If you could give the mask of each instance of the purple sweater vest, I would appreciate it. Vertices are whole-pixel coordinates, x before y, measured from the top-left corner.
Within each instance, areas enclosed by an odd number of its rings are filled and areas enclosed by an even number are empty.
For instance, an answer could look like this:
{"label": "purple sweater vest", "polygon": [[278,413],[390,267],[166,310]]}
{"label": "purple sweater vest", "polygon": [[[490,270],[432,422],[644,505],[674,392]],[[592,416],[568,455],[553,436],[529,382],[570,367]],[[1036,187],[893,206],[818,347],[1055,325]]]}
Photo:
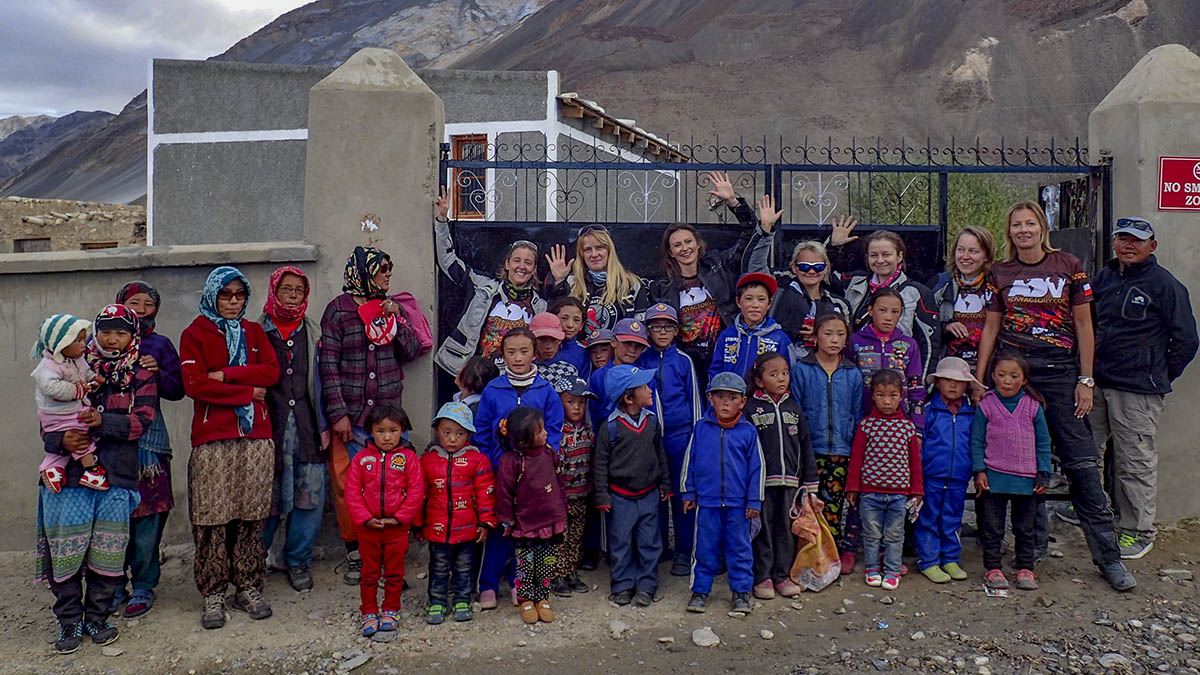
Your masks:
{"label": "purple sweater vest", "polygon": [[1040,406],[1029,394],[1024,394],[1013,411],[1009,411],[994,392],[989,392],[980,402],[979,409],[987,417],[985,463],[990,470],[1022,477],[1035,478],[1037,474],[1036,441],[1033,423]]}

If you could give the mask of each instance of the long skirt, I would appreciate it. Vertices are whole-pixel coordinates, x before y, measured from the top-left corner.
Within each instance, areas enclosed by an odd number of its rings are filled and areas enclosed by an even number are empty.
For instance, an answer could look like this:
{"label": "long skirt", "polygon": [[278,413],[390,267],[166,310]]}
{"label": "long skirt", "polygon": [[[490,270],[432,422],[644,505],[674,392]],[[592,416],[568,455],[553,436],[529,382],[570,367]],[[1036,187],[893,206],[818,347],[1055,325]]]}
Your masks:
{"label": "long skirt", "polygon": [[74,576],[85,565],[97,574],[113,577],[123,575],[131,514],[140,502],[136,491],[114,486],[104,492],[85,487],[67,487],[57,494],[42,485],[39,489],[39,501],[37,525],[36,579],[62,582]]}
{"label": "long skirt", "polygon": [[236,520],[243,521],[265,520],[270,514],[274,471],[274,445],[272,439],[256,439],[240,438],[214,441],[193,448],[188,467],[189,516],[193,525],[206,526],[223,525]]}

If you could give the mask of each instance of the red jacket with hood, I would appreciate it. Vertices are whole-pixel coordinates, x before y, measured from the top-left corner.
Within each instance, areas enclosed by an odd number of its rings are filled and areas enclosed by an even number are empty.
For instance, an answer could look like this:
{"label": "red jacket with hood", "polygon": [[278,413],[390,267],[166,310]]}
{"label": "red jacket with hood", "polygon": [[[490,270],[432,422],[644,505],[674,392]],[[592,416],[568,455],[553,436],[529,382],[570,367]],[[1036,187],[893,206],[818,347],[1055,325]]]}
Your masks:
{"label": "red jacket with hood", "polygon": [[351,519],[357,526],[362,527],[371,518],[394,518],[399,521],[400,527],[407,528],[420,516],[424,501],[424,481],[420,462],[411,445],[404,441],[395,448],[384,453],[372,441],[351,459],[345,483],[345,500]]}
{"label": "red jacket with hood", "polygon": [[[247,364],[243,366],[229,366],[225,336],[210,319],[198,315],[182,334],[180,344],[180,356],[185,393],[195,402],[190,433],[193,447],[216,440],[244,438],[272,439],[272,428],[265,402],[252,400],[254,387],[268,388],[278,383],[279,369],[275,352],[260,325],[245,319],[241,320],[247,348]],[[253,404],[253,425],[249,433],[242,433],[234,408]],[[213,380],[207,374],[218,369],[224,373],[224,381]]]}
{"label": "red jacket with hood", "polygon": [[424,538],[431,542],[454,544],[475,540],[479,524],[494,528],[499,524],[495,513],[495,483],[490,461],[474,447],[469,446],[451,455],[435,444],[423,454],[420,461],[425,480],[426,498],[423,532]]}

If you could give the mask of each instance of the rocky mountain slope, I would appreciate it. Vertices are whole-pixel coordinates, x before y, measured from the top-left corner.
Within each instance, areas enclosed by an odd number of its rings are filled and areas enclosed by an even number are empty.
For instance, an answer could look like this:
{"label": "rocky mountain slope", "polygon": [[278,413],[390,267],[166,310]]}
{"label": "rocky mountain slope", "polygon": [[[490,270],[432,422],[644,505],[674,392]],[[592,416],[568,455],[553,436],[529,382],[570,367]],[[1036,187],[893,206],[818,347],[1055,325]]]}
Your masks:
{"label": "rocky mountain slope", "polygon": [[80,111],[58,118],[40,116],[28,118],[10,117],[0,121],[0,186],[12,176],[38,159],[54,151],[61,145],[91,134],[114,116],[110,113],[102,111],[84,112]]}
{"label": "rocky mountain slope", "polygon": [[[485,69],[558,69],[565,90],[576,90],[645,128],[676,140],[744,137],[799,144],[804,138],[857,137],[960,139],[1085,137],[1087,114],[1148,49],[1174,41],[1200,52],[1200,3],[1193,0],[915,0],[899,3],[882,0],[354,0],[320,0],[282,16],[216,58],[273,63],[338,64],[361,46],[396,48],[413,66]],[[144,107],[132,104],[103,128],[59,149],[0,186],[0,193],[95,199],[104,190],[131,200],[129,188],[144,177]]]}
{"label": "rocky mountain slope", "polygon": [[41,115],[26,117],[18,115],[14,115],[9,117],[0,119],[0,142],[12,133],[22,128],[31,127],[35,128],[55,119],[54,117],[46,115]]}

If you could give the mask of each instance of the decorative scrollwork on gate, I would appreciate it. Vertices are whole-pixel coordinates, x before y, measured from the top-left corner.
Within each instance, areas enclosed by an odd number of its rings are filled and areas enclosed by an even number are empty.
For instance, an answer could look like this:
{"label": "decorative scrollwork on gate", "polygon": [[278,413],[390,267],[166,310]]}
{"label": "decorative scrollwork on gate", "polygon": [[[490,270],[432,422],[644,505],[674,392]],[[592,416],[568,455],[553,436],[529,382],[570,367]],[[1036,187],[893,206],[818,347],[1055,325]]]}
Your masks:
{"label": "decorative scrollwork on gate", "polygon": [[623,171],[619,172],[616,181],[616,185],[618,189],[630,188],[628,200],[630,204],[643,223],[651,222],[664,202],[664,191],[673,191],[678,182],[674,173],[665,171]]}
{"label": "decorative scrollwork on gate", "polygon": [[814,179],[813,174],[803,173],[793,174],[790,181],[791,194],[791,204],[795,204],[797,199],[811,217],[813,224],[822,225],[827,224],[840,207],[845,205],[849,184],[849,175],[844,173],[828,174],[816,171]]}

